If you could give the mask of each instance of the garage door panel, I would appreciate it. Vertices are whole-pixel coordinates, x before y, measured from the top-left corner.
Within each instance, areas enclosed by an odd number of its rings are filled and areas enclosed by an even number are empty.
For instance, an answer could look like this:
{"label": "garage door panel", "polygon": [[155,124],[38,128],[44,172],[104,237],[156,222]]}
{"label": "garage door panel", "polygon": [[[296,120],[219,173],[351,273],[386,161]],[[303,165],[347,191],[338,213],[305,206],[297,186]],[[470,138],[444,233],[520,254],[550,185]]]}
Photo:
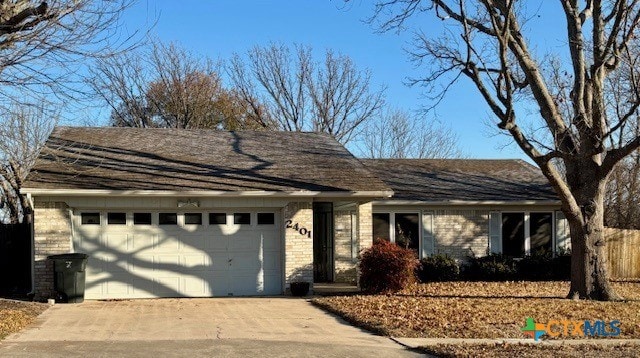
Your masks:
{"label": "garage door panel", "polygon": [[162,251],[166,252],[179,251],[181,247],[181,243],[180,239],[177,235],[173,236],[163,237],[158,239],[154,248],[154,251]]}
{"label": "garage door panel", "polygon": [[110,282],[106,282],[105,287],[106,285],[106,291],[111,295],[127,295],[131,292],[132,292],[131,286],[132,285],[126,282],[112,281],[108,281]]}
{"label": "garage door panel", "polygon": [[181,255],[177,254],[165,254],[163,255],[156,255],[155,258],[154,265],[155,269],[164,270],[166,269],[165,266],[175,267],[180,266],[181,262]]}
{"label": "garage door panel", "polygon": [[[205,225],[193,225],[188,227],[147,225],[121,225],[83,226],[79,224],[74,233],[75,251],[93,253],[89,260],[87,271],[87,298],[136,298],[183,296],[200,297],[237,295],[280,294],[282,289],[281,238],[276,225],[208,225],[205,220]],[[252,219],[257,214],[252,211]],[[203,212],[205,218],[209,215]]]}
{"label": "garage door panel", "polygon": [[228,247],[230,251],[241,251],[248,250],[257,251],[260,247],[260,240],[255,232],[243,232],[236,234],[229,238],[229,245]]}
{"label": "garage door panel", "polygon": [[262,265],[262,260],[259,259],[258,254],[259,253],[233,252],[229,254],[232,260],[230,270],[237,270],[241,271],[248,270],[259,270]]}
{"label": "garage door panel", "polygon": [[85,271],[87,276],[100,274],[103,270],[103,262],[99,256],[95,255],[94,256],[90,256],[87,261],[87,265]]}
{"label": "garage door panel", "polygon": [[111,233],[103,235],[104,239],[104,243],[108,248],[118,252],[126,253],[133,252],[133,247],[131,244],[131,236],[126,233]]}
{"label": "garage door panel", "polygon": [[263,249],[266,251],[279,251],[281,246],[280,243],[280,236],[274,233],[270,233],[262,232],[264,233],[260,233],[262,239],[263,245]]}
{"label": "garage door panel", "polygon": [[242,274],[236,273],[231,280],[231,289],[234,295],[247,295],[264,294],[264,285],[263,278],[255,274]]}
{"label": "garage door panel", "polygon": [[225,255],[224,257],[218,256],[220,257],[213,257],[212,260],[212,271],[215,272],[219,271],[224,272],[228,271],[230,266],[229,260],[227,256]]}
{"label": "garage door panel", "polygon": [[157,265],[155,256],[146,254],[135,254],[131,260],[130,265],[130,269],[132,273],[139,276],[148,277],[146,276],[152,277]]}
{"label": "garage door panel", "polygon": [[211,259],[208,254],[204,253],[195,253],[193,254],[185,254],[181,256],[181,266],[185,267],[187,271],[188,270],[202,270],[207,271],[211,269]]}
{"label": "garage door panel", "polygon": [[262,266],[263,270],[270,270],[274,271],[279,270],[280,266],[281,266],[280,261],[280,256],[274,253],[275,254],[269,255],[264,255],[262,262]]}
{"label": "garage door panel", "polygon": [[210,294],[212,296],[227,296],[230,291],[230,279],[228,273],[223,271],[215,271],[211,273],[211,278],[209,282],[209,287],[211,291]]}
{"label": "garage door panel", "polygon": [[210,247],[210,240],[204,240],[203,237],[205,234],[204,232],[199,235],[187,234],[181,236],[181,250],[187,252],[195,250],[202,251],[207,251]]}
{"label": "garage door panel", "polygon": [[135,278],[131,280],[131,291],[130,296],[133,298],[161,297],[155,294],[155,289],[156,283],[151,279],[139,278]]}
{"label": "garage door panel", "polygon": [[153,293],[161,297],[175,297],[184,295],[181,290],[181,284],[180,286],[181,277],[176,274],[175,276],[161,277],[156,277],[155,280],[154,290]]}
{"label": "garage door panel", "polygon": [[183,293],[188,296],[195,297],[204,297],[209,296],[209,285],[207,282],[207,280],[199,277],[192,277],[188,276],[182,278],[183,282]]}
{"label": "garage door panel", "polygon": [[218,234],[214,233],[213,236],[208,237],[203,241],[207,241],[208,246],[214,251],[226,251],[228,246],[228,242],[229,238],[225,236],[222,235],[224,234]]}
{"label": "garage door panel", "polygon": [[143,233],[137,232],[133,234],[131,241],[132,248],[137,252],[141,250],[152,250],[156,247],[157,234],[151,234],[147,235]]}

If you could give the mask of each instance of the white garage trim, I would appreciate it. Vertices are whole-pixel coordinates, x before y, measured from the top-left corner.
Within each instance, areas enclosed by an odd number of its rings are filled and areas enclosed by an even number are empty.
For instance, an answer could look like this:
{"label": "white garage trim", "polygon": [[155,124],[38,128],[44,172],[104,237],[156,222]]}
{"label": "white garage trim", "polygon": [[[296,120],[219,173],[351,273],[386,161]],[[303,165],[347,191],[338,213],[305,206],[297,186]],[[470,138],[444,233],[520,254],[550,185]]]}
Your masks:
{"label": "white garage trim", "polygon": [[[216,296],[277,295],[283,292],[283,268],[282,217],[279,209],[225,209],[207,210],[192,208],[178,211],[171,209],[150,210],[86,209],[75,211],[73,217],[75,251],[90,254],[86,275],[86,299],[165,297],[205,297]],[[108,224],[108,213],[117,214],[126,213],[126,224]],[[160,221],[160,213],[176,213],[176,224],[162,225]],[[185,224],[185,214],[200,214],[201,224]],[[146,224],[146,217],[138,216],[140,224],[134,224],[134,213],[151,213],[151,225]],[[209,221],[209,213],[223,213],[225,217],[217,219],[227,222],[218,224]],[[258,213],[273,214],[273,225],[269,216],[260,216],[267,225],[258,225]],[[99,213],[100,224],[89,224],[92,213]],[[234,223],[234,214],[247,213],[250,224],[240,223],[248,217],[238,215]],[[123,219],[117,215],[112,215],[113,222]],[[173,215],[167,215],[165,219],[174,220]],[[197,215],[190,218],[197,222]],[[83,225],[83,213],[86,220]]]}

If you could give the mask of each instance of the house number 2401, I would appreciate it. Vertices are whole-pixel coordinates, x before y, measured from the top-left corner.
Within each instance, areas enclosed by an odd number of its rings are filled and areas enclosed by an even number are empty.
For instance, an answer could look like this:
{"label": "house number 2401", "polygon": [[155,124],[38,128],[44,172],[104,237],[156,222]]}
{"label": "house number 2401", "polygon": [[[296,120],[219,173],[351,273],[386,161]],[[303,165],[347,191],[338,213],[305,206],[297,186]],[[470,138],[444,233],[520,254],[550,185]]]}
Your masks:
{"label": "house number 2401", "polygon": [[301,226],[297,223],[294,224],[292,220],[286,220],[285,223],[285,227],[288,229],[292,229],[304,236],[306,235],[309,238],[311,238],[311,231],[304,227],[299,227]]}

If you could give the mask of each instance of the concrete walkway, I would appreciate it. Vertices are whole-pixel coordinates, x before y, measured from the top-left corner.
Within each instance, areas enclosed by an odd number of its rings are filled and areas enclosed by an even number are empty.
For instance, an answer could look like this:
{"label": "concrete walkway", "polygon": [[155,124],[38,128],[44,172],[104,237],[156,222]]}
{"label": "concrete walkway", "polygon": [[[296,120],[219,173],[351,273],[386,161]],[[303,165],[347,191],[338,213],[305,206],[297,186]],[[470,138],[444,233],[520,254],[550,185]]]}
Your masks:
{"label": "concrete walkway", "polygon": [[198,357],[240,357],[249,356],[272,357],[295,357],[299,356],[320,357],[408,357],[419,356],[388,338],[374,335],[349,325],[337,318],[313,306],[304,299],[279,297],[270,298],[159,299],[155,300],[89,301],[81,304],[55,305],[40,316],[34,326],[8,337],[0,343],[0,356],[22,357],[31,356],[94,356],[98,357],[129,356]]}

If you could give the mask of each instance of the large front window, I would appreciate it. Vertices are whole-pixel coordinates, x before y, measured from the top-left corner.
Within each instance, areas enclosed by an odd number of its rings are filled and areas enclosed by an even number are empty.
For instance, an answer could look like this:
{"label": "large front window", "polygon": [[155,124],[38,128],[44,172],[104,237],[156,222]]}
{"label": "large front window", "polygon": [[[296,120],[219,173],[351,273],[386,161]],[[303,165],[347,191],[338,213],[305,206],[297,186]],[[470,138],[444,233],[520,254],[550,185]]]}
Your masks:
{"label": "large front window", "polygon": [[525,220],[524,213],[502,213],[502,242],[503,254],[510,256],[521,257],[525,255]]}
{"label": "large front window", "polygon": [[501,215],[501,227],[500,231],[502,242],[502,254],[515,257],[522,257],[527,254],[531,254],[552,252],[553,213],[549,212],[533,212],[529,213],[519,212],[503,212]]}
{"label": "large front window", "polygon": [[373,235],[374,239],[381,239],[394,242],[400,246],[406,248],[411,249],[418,252],[419,248],[420,232],[419,213],[373,213]]}
{"label": "large front window", "polygon": [[373,239],[381,239],[391,241],[390,232],[390,213],[373,213]]}
{"label": "large front window", "polygon": [[547,252],[552,252],[552,213],[530,213],[530,253]]}
{"label": "large front window", "polygon": [[395,213],[395,241],[399,246],[419,252],[419,215],[412,213]]}

